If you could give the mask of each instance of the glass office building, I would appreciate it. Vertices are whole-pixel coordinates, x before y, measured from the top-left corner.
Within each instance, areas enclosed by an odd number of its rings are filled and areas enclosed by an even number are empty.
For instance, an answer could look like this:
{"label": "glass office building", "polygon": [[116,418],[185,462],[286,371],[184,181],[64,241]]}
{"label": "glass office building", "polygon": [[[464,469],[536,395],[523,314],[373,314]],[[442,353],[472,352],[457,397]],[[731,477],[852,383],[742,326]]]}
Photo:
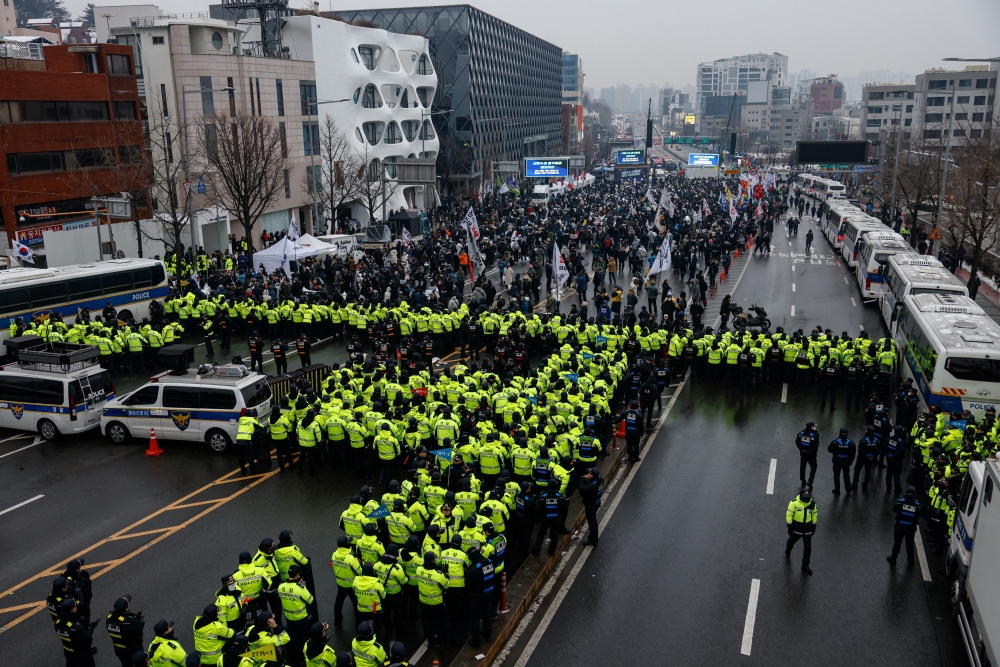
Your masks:
{"label": "glass office building", "polygon": [[476,188],[485,174],[494,181],[493,162],[519,160],[524,157],[559,155],[562,147],[561,106],[563,97],[561,48],[468,5],[445,6],[337,12],[338,16],[351,23],[366,24],[393,32],[422,34],[429,40],[433,65],[438,77],[438,88],[431,110],[441,141],[438,169],[439,175],[466,192]]}

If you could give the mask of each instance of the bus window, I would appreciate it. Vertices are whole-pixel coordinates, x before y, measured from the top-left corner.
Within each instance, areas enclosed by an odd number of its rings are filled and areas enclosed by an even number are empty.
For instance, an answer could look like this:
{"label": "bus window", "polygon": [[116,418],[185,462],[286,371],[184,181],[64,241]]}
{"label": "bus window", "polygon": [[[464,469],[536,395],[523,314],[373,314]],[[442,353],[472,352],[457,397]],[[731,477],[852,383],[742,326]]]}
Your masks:
{"label": "bus window", "polygon": [[103,293],[105,295],[113,294],[125,291],[131,289],[131,271],[106,274],[101,277]]}
{"label": "bus window", "polygon": [[27,287],[16,289],[4,290],[0,291],[0,314],[9,314],[26,310],[29,308],[28,291]]}
{"label": "bus window", "polygon": [[59,380],[36,379],[36,401],[41,404],[54,405],[62,405],[64,402],[64,383]]}
{"label": "bus window", "polygon": [[152,267],[152,285],[158,285],[164,281],[165,277],[165,272],[163,267],[161,264],[157,264]]}
{"label": "bus window", "polygon": [[37,308],[63,303],[67,300],[66,293],[66,284],[62,281],[57,281],[33,286],[29,288],[32,307]]}
{"label": "bus window", "polygon": [[100,276],[87,277],[71,279],[67,283],[69,295],[71,300],[81,300],[96,297],[101,295]]}
{"label": "bus window", "polygon": [[140,288],[150,287],[153,285],[151,275],[151,271],[148,267],[144,269],[137,269],[132,272],[133,287],[137,289]]}
{"label": "bus window", "polygon": [[945,369],[957,379],[962,380],[980,382],[1000,382],[1000,360],[976,358],[949,357],[945,363]]}
{"label": "bus window", "polygon": [[36,403],[35,385],[36,381],[34,377],[14,376],[4,374],[0,374],[0,401],[19,403]]}
{"label": "bus window", "polygon": [[937,353],[930,344],[923,332],[919,326],[913,326],[908,334],[909,341],[912,347],[913,355],[917,362],[921,371],[928,381],[933,380],[937,359]]}

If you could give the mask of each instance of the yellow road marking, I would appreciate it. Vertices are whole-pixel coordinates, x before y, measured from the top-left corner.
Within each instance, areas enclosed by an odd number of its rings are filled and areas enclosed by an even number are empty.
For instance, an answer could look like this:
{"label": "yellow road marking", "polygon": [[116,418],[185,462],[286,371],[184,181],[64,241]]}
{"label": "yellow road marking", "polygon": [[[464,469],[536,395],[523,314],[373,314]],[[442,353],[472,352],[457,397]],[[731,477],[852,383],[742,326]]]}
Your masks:
{"label": "yellow road marking", "polygon": [[[133,523],[110,536],[72,555],[62,559],[59,564],[54,565],[27,579],[0,594],[0,598],[9,596],[33,582],[43,578],[58,576],[63,570],[65,563],[85,555],[112,541],[120,540],[149,534],[160,533],[157,537],[135,549],[119,559],[87,565],[90,567],[103,567],[100,571],[91,575],[91,579],[97,578],[137,556],[168,537],[191,525],[198,520],[278,473],[281,468],[276,468],[268,473],[243,477],[239,476],[238,468],[157,511]],[[167,512],[192,506],[206,505],[205,509],[180,524],[166,528],[156,529],[134,533],[130,531]],[[229,495],[212,501],[188,503],[189,500],[219,484],[244,480],[253,480]],[[0,635],[47,607],[45,601],[38,601],[4,609],[0,609],[0,613],[24,610],[28,611],[0,627]]]}

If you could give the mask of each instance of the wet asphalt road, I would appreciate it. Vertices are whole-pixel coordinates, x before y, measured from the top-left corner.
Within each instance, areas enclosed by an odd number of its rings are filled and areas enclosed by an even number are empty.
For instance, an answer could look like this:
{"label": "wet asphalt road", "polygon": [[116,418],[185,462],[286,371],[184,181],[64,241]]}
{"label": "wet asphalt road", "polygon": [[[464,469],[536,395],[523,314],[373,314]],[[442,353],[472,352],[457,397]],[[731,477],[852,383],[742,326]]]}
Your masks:
{"label": "wet asphalt road", "polygon": [[[797,457],[791,439],[807,418],[817,421],[825,440],[845,421],[856,438],[861,421],[855,413],[818,416],[817,397],[789,395],[787,405],[780,404],[780,389],[752,399],[703,386],[685,387],[602,540],[529,660],[534,666],[618,664],[626,640],[629,658],[654,654],[653,664],[793,664],[855,664],[875,658],[886,664],[961,664],[960,641],[946,610],[940,563],[931,555],[935,583],[925,587],[918,568],[890,573],[883,559],[891,543],[890,497],[882,495],[881,476],[866,496],[832,499],[829,463],[822,457],[815,492],[820,505],[820,526],[813,545],[813,577],[806,581],[798,569],[801,545],[788,565],[782,557],[785,506],[798,490]],[[4,567],[0,571],[0,591],[13,591],[0,602],[0,648],[8,665],[61,665],[61,652],[45,610],[9,625],[31,611],[67,560],[84,550],[94,578],[93,618],[104,616],[116,596],[129,592],[152,626],[156,619],[177,620],[177,637],[191,651],[190,621],[212,599],[221,575],[234,571],[239,550],[253,551],[261,538],[288,529],[314,562],[321,618],[329,620],[335,589],[328,562],[338,534],[339,515],[362,482],[352,471],[325,471],[315,478],[286,472],[243,481],[234,478],[235,457],[211,454],[203,445],[162,442],[167,454],[153,460],[142,455],[145,440],[118,447],[96,435],[36,444],[30,436],[0,443],[0,511],[41,494],[43,498],[1,516]],[[816,324],[856,334],[859,322],[872,332],[880,329],[876,311],[849,304],[858,291],[842,281],[847,270],[820,260],[793,263],[783,231],[777,231],[774,257],[753,259],[737,291],[739,303],[762,302],[774,322],[809,329]],[[739,655],[751,579],[762,580],[751,657]],[[95,633],[98,666],[117,665],[102,626]],[[344,361],[343,347],[314,347],[313,362]],[[774,496],[764,493],[770,459],[778,459]],[[333,646],[348,649],[352,630],[334,630]],[[400,636],[413,651],[422,639],[409,632]],[[833,256],[824,239],[816,239],[816,251]],[[801,253],[806,224],[791,249]],[[128,381],[118,380],[119,391],[131,388]],[[4,430],[0,440],[19,434]]]}
{"label": "wet asphalt road", "polygon": [[[878,472],[866,492],[832,495],[832,467],[824,446],[846,425],[855,441],[863,428],[863,416],[844,410],[843,395],[836,412],[820,413],[818,395],[789,392],[784,405],[779,387],[750,397],[697,383],[683,392],[645,456],[640,470],[564,600],[527,660],[528,631],[504,663],[543,667],[619,664],[627,656],[644,665],[856,665],[964,665],[965,659],[956,624],[948,612],[942,557],[928,552],[933,583],[924,584],[919,566],[890,569],[884,559],[892,545],[892,494],[885,494],[883,472]],[[874,307],[863,308],[853,277],[840,265],[823,237],[814,241],[815,258],[789,256],[804,251],[804,235],[811,225],[805,222],[790,247],[783,228],[776,231],[773,256],[753,258],[733,301],[762,303],[775,325],[808,331],[817,324],[856,336],[861,324],[876,338],[882,324]],[[783,511],[800,489],[795,435],[809,419],[817,423],[823,445],[813,492],[819,507],[818,529],[813,541],[811,578],[800,571],[801,541],[788,562],[782,554],[787,536]],[[746,620],[753,579],[761,583],[748,656],[744,655]],[[771,459],[777,459],[773,495],[766,494]]]}
{"label": "wet asphalt road", "polygon": [[[326,468],[316,477],[274,471],[257,478],[240,479],[235,454],[215,455],[202,443],[159,441],[166,454],[155,459],[143,455],[148,439],[138,439],[118,447],[96,432],[45,442],[29,433],[0,429],[0,512],[31,499],[29,503],[0,515],[4,567],[0,569],[0,647],[6,665],[61,665],[62,653],[46,610],[37,608],[51,589],[51,583],[71,558],[82,555],[93,579],[92,619],[104,618],[115,598],[130,592],[134,609],[143,610],[147,621],[146,642],[152,638],[152,623],[161,618],[177,621],[176,634],[187,651],[193,649],[189,622],[213,599],[221,576],[235,571],[240,550],[254,552],[260,540],[289,528],[303,551],[313,559],[321,619],[331,620],[336,584],[328,564],[336,542],[340,514],[364,482],[352,471]],[[196,348],[195,365],[207,361],[226,362],[237,353],[249,359],[246,343],[234,337],[232,350],[222,351],[216,340],[214,360],[206,357],[203,344]],[[347,356],[342,343],[313,346],[312,363],[343,363]],[[117,665],[102,623],[95,632],[96,665]],[[120,395],[145,383],[148,374],[123,374],[114,379]],[[332,629],[334,648],[348,650],[354,634],[349,615],[344,630]],[[380,637],[384,641],[401,638],[413,651],[424,640],[415,634],[404,633],[397,637]],[[571,291],[565,291],[563,311],[577,300]],[[274,372],[269,354],[264,354],[265,372]],[[289,357],[290,371],[300,366],[297,358]],[[489,276],[499,283],[498,273]]]}

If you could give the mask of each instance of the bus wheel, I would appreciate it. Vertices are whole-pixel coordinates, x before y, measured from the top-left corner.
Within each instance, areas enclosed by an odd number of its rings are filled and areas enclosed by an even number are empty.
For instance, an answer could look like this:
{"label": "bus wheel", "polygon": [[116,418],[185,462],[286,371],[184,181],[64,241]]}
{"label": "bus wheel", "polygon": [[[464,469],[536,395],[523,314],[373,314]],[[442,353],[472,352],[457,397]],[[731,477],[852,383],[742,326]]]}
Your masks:
{"label": "bus wheel", "polygon": [[122,424],[118,422],[111,422],[106,428],[105,435],[115,444],[123,444],[131,438],[131,435],[127,428]]}
{"label": "bus wheel", "polygon": [[225,453],[231,445],[230,437],[223,431],[218,429],[214,429],[209,431],[206,437],[206,442],[213,451],[220,454]]}
{"label": "bus wheel", "polygon": [[57,437],[59,434],[58,430],[53,422],[47,419],[44,419],[38,422],[38,431],[42,438],[46,440],[51,440]]}

